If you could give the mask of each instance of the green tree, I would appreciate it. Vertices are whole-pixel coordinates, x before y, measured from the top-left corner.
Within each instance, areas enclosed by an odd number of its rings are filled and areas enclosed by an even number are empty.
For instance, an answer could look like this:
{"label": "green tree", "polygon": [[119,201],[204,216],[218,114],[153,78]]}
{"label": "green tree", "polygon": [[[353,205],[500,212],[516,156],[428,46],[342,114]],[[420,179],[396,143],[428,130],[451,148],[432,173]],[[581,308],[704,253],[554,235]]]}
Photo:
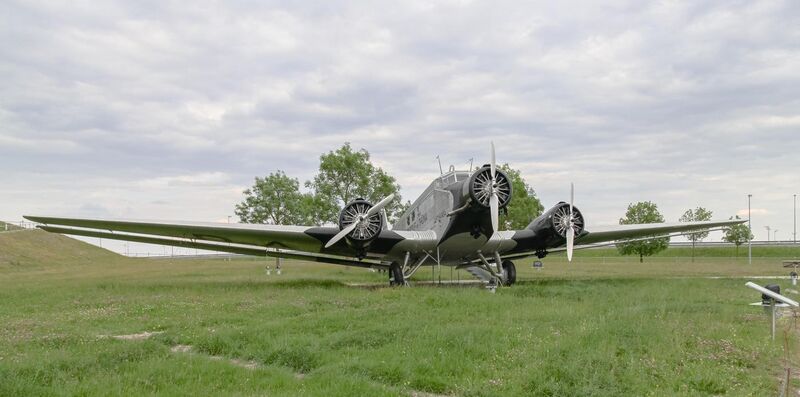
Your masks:
{"label": "green tree", "polygon": [[[738,224],[724,228],[724,232],[723,241],[735,244],[735,254],[738,258],[738,252],[739,246],[748,241],[752,240],[754,237],[749,227],[744,223],[740,223],[742,224]],[[740,217],[736,215],[735,219],[740,219]],[[729,219],[733,220],[734,216]]]}
{"label": "green tree", "polygon": [[236,205],[235,213],[243,223],[251,223],[311,225],[318,224],[316,220],[319,216],[314,212],[318,201],[312,194],[299,192],[299,183],[297,179],[288,177],[283,171],[279,170],[263,178],[256,177],[254,186],[244,191],[245,199],[240,203]]}
{"label": "green tree", "polygon": [[512,198],[505,212],[501,212],[500,219],[500,230],[515,230],[524,229],[531,221],[542,213],[544,209],[533,188],[528,185],[521,175],[520,171],[512,168],[507,164],[498,167],[509,177],[512,187]]}
{"label": "green tree", "polygon": [[394,212],[393,216],[386,216],[389,218],[388,223],[393,225],[398,219],[401,216],[411,207],[412,203],[412,202],[407,200],[405,203],[400,203]]}
{"label": "green tree", "polygon": [[330,222],[334,223],[338,222],[338,215],[340,210],[344,205],[357,198],[363,198],[371,202],[376,203],[394,192],[395,196],[393,201],[385,207],[388,217],[392,219],[400,207],[402,201],[399,192],[400,188],[395,179],[379,167],[374,166],[371,162],[369,153],[364,149],[354,150],[349,143],[345,143],[341,148],[321,155],[320,160],[319,172],[312,181],[306,182],[306,186],[314,190],[319,207],[318,214],[320,223]]}
{"label": "green tree", "polygon": [[[680,217],[679,221],[684,222],[707,221],[711,220],[713,212],[701,207],[697,207],[695,210],[689,209]],[[709,235],[709,231],[705,231],[695,232],[686,234],[686,236],[692,243],[692,263],[694,261],[696,241],[701,241]]]}
{"label": "green tree", "polygon": [[[635,203],[629,204],[624,218],[620,218],[619,222],[621,225],[630,224],[638,224],[659,223],[664,222],[664,218],[658,210],[657,205],[649,201]],[[616,245],[621,255],[639,254],[640,262],[643,262],[643,256],[650,256],[666,249],[670,240],[669,236],[638,241],[622,242]]]}

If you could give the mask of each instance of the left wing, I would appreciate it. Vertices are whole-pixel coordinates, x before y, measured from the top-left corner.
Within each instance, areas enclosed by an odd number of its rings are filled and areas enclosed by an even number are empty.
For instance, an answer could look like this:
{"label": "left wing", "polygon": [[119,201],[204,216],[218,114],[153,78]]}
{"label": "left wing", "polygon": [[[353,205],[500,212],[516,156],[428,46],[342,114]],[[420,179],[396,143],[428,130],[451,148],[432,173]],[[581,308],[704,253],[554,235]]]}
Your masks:
{"label": "left wing", "polygon": [[323,247],[340,229],[335,227],[319,227],[249,224],[238,224],[91,219],[31,216],[24,218],[41,224],[39,228],[49,232],[193,248],[250,255],[270,256],[294,259],[301,259],[336,264],[369,267],[388,267],[387,259],[397,252],[417,252],[435,247],[436,240],[434,232],[410,232],[382,230],[379,235],[370,245],[366,258],[357,258],[354,251],[342,240],[328,248]]}

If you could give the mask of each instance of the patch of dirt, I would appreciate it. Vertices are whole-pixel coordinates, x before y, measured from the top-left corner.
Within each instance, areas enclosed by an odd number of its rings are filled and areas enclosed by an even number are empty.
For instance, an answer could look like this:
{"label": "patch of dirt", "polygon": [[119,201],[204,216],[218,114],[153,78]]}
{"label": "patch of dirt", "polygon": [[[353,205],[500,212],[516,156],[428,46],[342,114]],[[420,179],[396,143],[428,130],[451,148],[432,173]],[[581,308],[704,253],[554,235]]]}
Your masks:
{"label": "patch of dirt", "polygon": [[[233,365],[252,370],[259,368],[260,366],[257,362],[238,359],[230,359],[229,362]],[[221,356],[220,359],[224,359]],[[211,357],[214,358],[216,357]]]}
{"label": "patch of dirt", "polygon": [[447,395],[443,395],[425,392],[419,391],[412,391],[411,393],[411,397],[448,397]]}
{"label": "patch of dirt", "polygon": [[148,332],[147,331],[140,333],[136,334],[120,335],[112,335],[111,338],[122,340],[144,340],[156,335],[164,333],[164,331],[160,331]]}
{"label": "patch of dirt", "polygon": [[174,353],[189,353],[192,351],[192,347],[188,345],[176,345],[172,347],[171,347],[170,351]]}
{"label": "patch of dirt", "polygon": [[[219,361],[226,361],[233,365],[250,370],[254,370],[260,368],[260,366],[256,361],[238,359],[236,358],[230,359],[220,356],[213,356],[203,355],[212,360]],[[170,352],[176,353],[193,354],[193,347],[189,345],[175,345],[170,348]]]}

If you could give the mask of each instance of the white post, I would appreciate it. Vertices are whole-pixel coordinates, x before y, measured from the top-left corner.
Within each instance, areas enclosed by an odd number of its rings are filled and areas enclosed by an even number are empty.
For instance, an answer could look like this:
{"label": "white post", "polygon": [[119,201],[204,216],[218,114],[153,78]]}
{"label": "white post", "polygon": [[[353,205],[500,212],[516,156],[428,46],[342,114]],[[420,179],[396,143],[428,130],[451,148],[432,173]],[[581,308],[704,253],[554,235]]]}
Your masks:
{"label": "white post", "polygon": [[776,306],[775,301],[773,298],[771,305],[772,314],[771,331],[773,341],[775,340],[776,320]]}
{"label": "white post", "polygon": [[749,231],[748,240],[748,260],[749,264],[752,264],[752,257],[751,240],[753,240],[749,237],[752,235],[751,212],[751,200],[752,194],[748,194],[748,227]]}

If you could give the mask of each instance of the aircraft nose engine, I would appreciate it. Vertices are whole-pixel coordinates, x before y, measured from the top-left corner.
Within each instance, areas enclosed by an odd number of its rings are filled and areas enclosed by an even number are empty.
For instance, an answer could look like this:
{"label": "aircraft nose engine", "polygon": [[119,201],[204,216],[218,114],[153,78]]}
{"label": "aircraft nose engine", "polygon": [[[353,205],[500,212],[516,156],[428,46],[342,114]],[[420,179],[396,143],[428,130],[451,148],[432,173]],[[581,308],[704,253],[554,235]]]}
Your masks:
{"label": "aircraft nose engine", "polygon": [[485,165],[474,173],[470,178],[468,183],[464,184],[465,195],[468,194],[474,204],[484,208],[490,208],[492,195],[495,193],[498,200],[498,209],[504,208],[510,203],[512,195],[512,187],[509,179],[506,174],[498,169],[494,169],[494,179],[492,176],[492,170],[490,165]]}
{"label": "aircraft nose engine", "polygon": [[359,248],[365,247],[380,234],[383,227],[384,220],[381,211],[376,211],[370,215],[369,211],[374,206],[369,202],[360,198],[349,203],[340,211],[338,224],[341,231],[351,226],[355,223],[356,227],[347,235],[347,242]]}

